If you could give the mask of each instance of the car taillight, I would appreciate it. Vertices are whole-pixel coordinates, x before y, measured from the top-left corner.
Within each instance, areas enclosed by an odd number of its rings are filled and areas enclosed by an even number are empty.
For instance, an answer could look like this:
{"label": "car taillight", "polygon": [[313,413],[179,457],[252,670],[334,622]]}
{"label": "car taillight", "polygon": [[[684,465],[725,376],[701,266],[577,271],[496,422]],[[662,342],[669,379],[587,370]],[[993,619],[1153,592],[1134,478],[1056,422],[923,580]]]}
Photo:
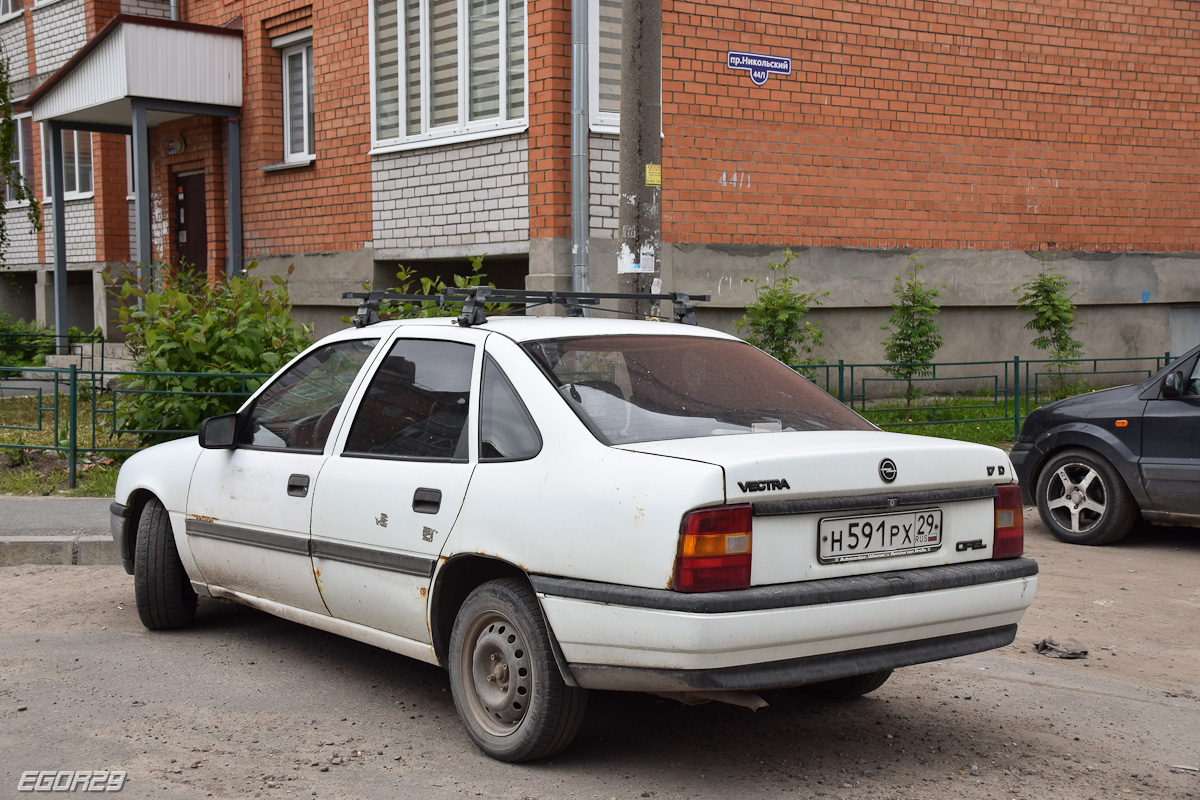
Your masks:
{"label": "car taillight", "polygon": [[998,486],[998,495],[994,502],[994,526],[993,559],[1011,558],[1023,555],[1023,540],[1024,536],[1023,519],[1023,508],[1020,489],[1016,484]]}
{"label": "car taillight", "polygon": [[750,584],[752,544],[752,510],[750,504],[706,509],[691,512],[683,518],[674,587],[679,592],[703,592],[747,588]]}

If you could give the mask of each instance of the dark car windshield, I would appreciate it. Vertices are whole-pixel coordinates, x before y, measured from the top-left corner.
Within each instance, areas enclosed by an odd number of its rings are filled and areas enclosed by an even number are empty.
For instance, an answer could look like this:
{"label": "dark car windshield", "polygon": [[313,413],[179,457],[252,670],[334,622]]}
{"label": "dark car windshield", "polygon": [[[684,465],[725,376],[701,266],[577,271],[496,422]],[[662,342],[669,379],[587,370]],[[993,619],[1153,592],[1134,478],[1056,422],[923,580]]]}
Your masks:
{"label": "dark car windshield", "polygon": [[552,379],[568,403],[599,438],[610,445],[672,439],[787,431],[844,430],[874,430],[872,425],[800,375],[749,344],[740,341],[683,336],[624,335],[567,338],[526,342],[525,349]]}

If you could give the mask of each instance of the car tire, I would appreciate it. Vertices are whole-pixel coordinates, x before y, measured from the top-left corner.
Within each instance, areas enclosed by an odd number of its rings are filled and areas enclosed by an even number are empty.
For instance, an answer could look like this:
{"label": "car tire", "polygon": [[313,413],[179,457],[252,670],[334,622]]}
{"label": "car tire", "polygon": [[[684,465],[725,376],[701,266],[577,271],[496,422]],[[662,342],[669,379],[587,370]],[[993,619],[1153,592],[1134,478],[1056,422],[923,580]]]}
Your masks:
{"label": "car tire", "polygon": [[1082,449],[1071,449],[1054,456],[1040,472],[1036,487],[1037,506],[1042,520],[1056,538],[1067,543],[1089,545],[1106,545],[1122,539],[1131,529],[1137,514],[1136,504],[1124,481],[1111,464],[1093,451]]}
{"label": "car tire", "polygon": [[869,693],[881,687],[890,677],[893,671],[889,669],[821,682],[805,687],[809,692],[830,699],[843,700],[856,698]]}
{"label": "car tire", "polygon": [[176,546],[167,511],[157,498],[150,500],[143,509],[139,520],[135,548],[134,581],[137,610],[143,625],[152,630],[172,629],[186,626],[194,620],[197,602],[197,596],[183,567]]}
{"label": "car tire", "polygon": [[580,731],[586,704],[586,690],[566,685],[551,650],[549,631],[533,591],[524,581],[504,578],[480,585],[467,597],[454,622],[449,649],[449,671],[453,701],[471,739],[485,754],[504,762],[522,762],[550,756],[566,748]]}

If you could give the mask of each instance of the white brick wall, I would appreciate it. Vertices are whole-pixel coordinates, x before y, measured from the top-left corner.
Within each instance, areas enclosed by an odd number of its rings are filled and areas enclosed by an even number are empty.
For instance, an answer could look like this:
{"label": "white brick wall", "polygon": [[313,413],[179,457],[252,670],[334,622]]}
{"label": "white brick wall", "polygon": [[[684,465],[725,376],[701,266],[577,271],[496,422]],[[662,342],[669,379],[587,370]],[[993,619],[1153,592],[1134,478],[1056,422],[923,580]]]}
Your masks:
{"label": "white brick wall", "polygon": [[28,219],[25,206],[10,207],[5,215],[5,223],[9,241],[5,253],[5,267],[10,268],[28,268],[38,264],[37,240],[36,233]]}
{"label": "white brick wall", "polygon": [[8,60],[10,81],[18,81],[29,77],[24,14],[10,20],[0,25],[0,51]]}
{"label": "white brick wall", "polygon": [[589,180],[590,236],[597,238],[617,238],[619,227],[619,140],[615,135],[591,134],[589,142]]}
{"label": "white brick wall", "polygon": [[526,241],[528,237],[528,174],[527,139],[525,134],[378,156],[372,164],[373,232],[375,249],[422,248]]}
{"label": "white brick wall", "polygon": [[[92,200],[67,201],[66,210],[66,253],[68,262],[88,262],[95,261],[95,232],[94,209]],[[45,204],[42,216],[46,247],[46,258],[48,263],[53,263],[53,245],[54,241],[53,226],[53,204]]]}
{"label": "white brick wall", "polygon": [[42,75],[55,71],[86,43],[86,24],[84,0],[59,0],[32,10],[37,74]]}
{"label": "white brick wall", "polygon": [[170,19],[170,0],[121,0],[121,13],[165,19]]}

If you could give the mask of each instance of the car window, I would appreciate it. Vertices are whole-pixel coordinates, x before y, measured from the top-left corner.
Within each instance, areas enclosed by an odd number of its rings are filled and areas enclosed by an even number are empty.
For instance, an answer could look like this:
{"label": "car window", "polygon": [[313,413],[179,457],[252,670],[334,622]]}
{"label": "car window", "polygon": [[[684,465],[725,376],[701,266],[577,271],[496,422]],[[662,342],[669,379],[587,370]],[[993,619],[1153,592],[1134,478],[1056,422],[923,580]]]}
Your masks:
{"label": "car window", "polygon": [[682,336],[597,336],[527,342],[525,349],[553,380],[568,403],[599,438],[609,444],[779,431],[872,430],[872,425],[800,375],[749,344],[740,341]]}
{"label": "car window", "polygon": [[532,458],[540,452],[542,442],[539,431],[514,388],[498,365],[489,356],[485,356],[483,376],[483,388],[480,406],[480,460],[484,462],[522,460]]}
{"label": "car window", "polygon": [[474,347],[463,343],[429,340],[401,339],[395,343],[375,374],[354,419],[344,452],[348,455],[457,461],[467,461],[467,426]]}
{"label": "car window", "polygon": [[1189,379],[1185,381],[1182,390],[1183,395],[1190,396],[1195,396],[1200,395],[1200,359],[1198,359],[1192,371]]}
{"label": "car window", "polygon": [[256,399],[249,413],[249,424],[245,426],[241,444],[252,447],[319,452],[323,449],[338,411],[353,381],[379,339],[359,339],[331,344],[312,351],[277,378]]}

